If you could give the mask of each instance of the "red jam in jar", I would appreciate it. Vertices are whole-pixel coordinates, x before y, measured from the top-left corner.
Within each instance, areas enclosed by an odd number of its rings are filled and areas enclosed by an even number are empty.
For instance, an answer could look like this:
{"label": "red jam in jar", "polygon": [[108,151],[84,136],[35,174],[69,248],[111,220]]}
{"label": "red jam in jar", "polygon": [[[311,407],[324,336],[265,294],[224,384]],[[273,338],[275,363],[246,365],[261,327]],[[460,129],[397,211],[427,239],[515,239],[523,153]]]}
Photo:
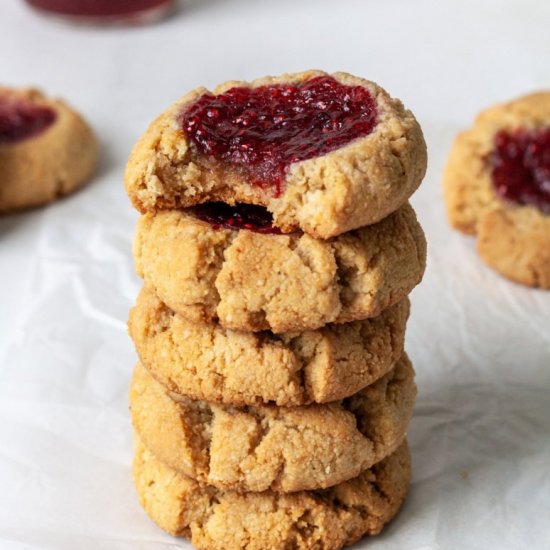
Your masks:
{"label": "red jam in jar", "polygon": [[174,5],[174,0],[26,0],[27,3],[37,10],[43,13],[60,17],[77,22],[106,23],[119,23],[142,24],[156,21],[166,16]]}

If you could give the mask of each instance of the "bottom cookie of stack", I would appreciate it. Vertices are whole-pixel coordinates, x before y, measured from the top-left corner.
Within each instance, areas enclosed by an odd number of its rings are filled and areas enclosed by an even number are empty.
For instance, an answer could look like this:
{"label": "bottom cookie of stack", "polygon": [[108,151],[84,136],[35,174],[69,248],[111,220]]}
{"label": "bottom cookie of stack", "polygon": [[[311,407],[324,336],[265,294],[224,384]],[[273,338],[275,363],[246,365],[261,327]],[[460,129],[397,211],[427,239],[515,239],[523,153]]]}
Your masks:
{"label": "bottom cookie of stack", "polygon": [[364,536],[378,534],[386,523],[396,515],[406,496],[411,476],[410,457],[406,441],[393,453],[355,478],[327,489],[283,494],[270,491],[259,493],[242,493],[221,490],[198,482],[169,468],[160,461],[137,439],[133,469],[134,481],[142,507],[154,522],[171,535],[188,537],[199,550],[312,550],[336,550],[354,543]]}

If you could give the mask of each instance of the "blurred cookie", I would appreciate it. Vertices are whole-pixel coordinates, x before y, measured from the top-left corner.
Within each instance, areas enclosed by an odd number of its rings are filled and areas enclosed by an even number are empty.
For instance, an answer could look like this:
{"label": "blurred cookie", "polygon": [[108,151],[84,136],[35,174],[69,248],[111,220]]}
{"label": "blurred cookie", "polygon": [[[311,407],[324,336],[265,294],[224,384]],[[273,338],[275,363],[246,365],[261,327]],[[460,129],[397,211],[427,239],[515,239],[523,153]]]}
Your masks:
{"label": "blurred cookie", "polygon": [[15,211],[47,203],[78,188],[88,179],[95,168],[98,154],[98,146],[92,130],[78,114],[60,100],[49,99],[37,90],[0,88],[0,213]]}
{"label": "blurred cookie", "polygon": [[337,550],[354,543],[364,536],[378,534],[386,523],[394,517],[403,503],[410,482],[411,472],[410,455],[405,442],[393,454],[351,480],[324,490],[283,494],[268,491],[261,493],[242,493],[220,490],[197,482],[171,469],[158,460],[138,440],[133,466],[134,481],[141,504],[152,520],[171,535],[188,537],[198,550],[264,550],[268,549],[319,550]]}
{"label": "blurred cookie", "polygon": [[224,489],[258,492],[268,490],[283,492],[325,488],[352,478],[393,452],[403,441],[413,409],[416,393],[413,368],[405,355],[389,374],[347,399],[327,404],[296,407],[259,406],[238,408],[226,405],[217,405],[172,395],[139,364],[135,370],[130,391],[130,400],[133,424],[143,444],[168,466],[201,482]]}
{"label": "blurred cookie", "polygon": [[[230,223],[215,225],[212,211],[209,223],[188,212],[175,210],[143,215],[138,223],[134,247],[137,271],[171,309],[193,321],[216,320],[226,328],[249,331],[270,330],[276,333],[316,329],[328,323],[343,323],[377,316],[385,309],[403,299],[422,280],[426,259],[426,244],[424,235],[411,206],[406,204],[381,222],[352,231],[327,241],[320,241],[306,234],[278,235],[243,229],[230,229]],[[236,210],[230,210],[234,216],[227,219],[245,227],[250,216],[236,214]],[[258,225],[258,215],[252,219]]]}
{"label": "blurred cookie", "polygon": [[487,109],[478,116],[472,128],[460,134],[455,140],[444,176],[444,186],[448,215],[452,225],[463,232],[478,235],[478,252],[486,263],[508,278],[527,285],[550,289],[550,91],[525,96],[510,102]]}
{"label": "blurred cookie", "polygon": [[349,396],[387,373],[403,353],[405,329],[409,311],[408,298],[373,319],[338,325],[328,325],[320,330],[276,335],[268,332],[250,333],[227,330],[214,323],[196,323],[176,314],[161,302],[149,288],[144,286],[130,315],[129,331],[142,362],[155,378],[172,391],[196,399],[238,405],[273,402],[279,405],[302,405],[307,403],[332,401]]}
{"label": "blurred cookie", "polygon": [[127,191],[135,207],[143,213],[167,209],[184,208],[207,202],[242,203],[265,206],[273,215],[273,225],[287,233],[299,229],[316,237],[326,239],[365,225],[376,223],[404,204],[421,182],[426,168],[426,147],[421,130],[413,115],[375,83],[344,73],[327,74],[320,71],[309,71],[244,82],[226,82],[211,92],[201,87],[188,93],[155,120],[136,145],[128,163],[125,178]]}

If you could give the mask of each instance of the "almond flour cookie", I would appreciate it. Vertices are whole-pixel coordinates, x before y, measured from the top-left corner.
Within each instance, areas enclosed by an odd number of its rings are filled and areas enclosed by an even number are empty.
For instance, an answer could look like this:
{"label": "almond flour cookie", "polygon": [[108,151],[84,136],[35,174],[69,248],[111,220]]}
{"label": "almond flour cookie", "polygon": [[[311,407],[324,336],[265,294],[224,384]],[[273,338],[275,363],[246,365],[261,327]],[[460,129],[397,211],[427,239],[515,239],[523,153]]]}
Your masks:
{"label": "almond flour cookie", "polygon": [[444,184],[448,215],[452,226],[465,233],[478,235],[478,252],[485,262],[506,277],[527,285],[550,289],[550,91],[530,95],[485,110],[477,118],[472,128],[462,133],[456,138],[444,176]]}
{"label": "almond flour cookie", "polygon": [[263,406],[238,408],[226,405],[217,405],[172,395],[139,364],[135,371],[130,391],[130,401],[133,425],[140,439],[149,450],[170,467],[201,482],[223,489],[258,492],[268,490],[283,492],[325,488],[352,478],[393,452],[403,441],[412,412],[416,394],[413,368],[405,355],[392,371],[375,383],[343,401],[300,407]]}
{"label": "almond flour cookie", "polygon": [[244,494],[220,490],[199,483],[169,468],[157,459],[138,441],[133,466],[134,481],[142,507],[154,522],[171,535],[188,537],[198,550],[283,550],[337,550],[354,543],[364,536],[378,534],[386,523],[396,515],[406,496],[411,476],[410,454],[405,442],[393,454],[351,480],[324,490],[286,494],[270,492]]}
{"label": "almond flour cookie", "polygon": [[149,288],[144,287],[138,297],[136,305],[130,312],[129,331],[142,362],[155,378],[172,391],[196,399],[238,405],[250,405],[273,402],[279,405],[302,405],[313,402],[322,403],[344,398],[358,391],[387,373],[402,355],[406,323],[409,313],[408,298],[386,310],[378,318],[341,325],[329,325],[320,330],[276,335],[268,332],[250,333],[227,330],[214,323],[194,323],[176,314],[161,302]]}
{"label": "almond flour cookie", "polygon": [[26,89],[22,90],[4,88],[0,87],[0,213],[15,211],[51,202],[58,197],[71,192],[84,183],[90,176],[96,164],[98,152],[98,146],[92,131],[82,118],[62,101],[49,99],[37,90]]}
{"label": "almond flour cookie", "polygon": [[211,92],[202,87],[191,91],[157,118],[138,142],[128,162],[125,179],[127,191],[134,206],[143,213],[186,207],[213,201],[262,205],[273,214],[273,224],[285,233],[299,229],[316,237],[326,239],[365,225],[376,223],[404,204],[421,182],[426,168],[426,147],[421,130],[413,115],[375,83],[344,73],[327,74],[317,70],[244,82],[226,82]]}
{"label": "almond flour cookie", "polygon": [[175,210],[143,215],[137,225],[134,252],[137,271],[171,309],[193,321],[217,320],[226,328],[248,331],[270,330],[276,333],[317,329],[328,323],[342,323],[378,316],[383,310],[406,297],[423,276],[426,259],[426,244],[424,235],[411,206],[407,204],[377,224],[361,228],[327,241],[320,241],[306,234],[276,235],[247,230],[236,230],[206,222],[187,212]]}

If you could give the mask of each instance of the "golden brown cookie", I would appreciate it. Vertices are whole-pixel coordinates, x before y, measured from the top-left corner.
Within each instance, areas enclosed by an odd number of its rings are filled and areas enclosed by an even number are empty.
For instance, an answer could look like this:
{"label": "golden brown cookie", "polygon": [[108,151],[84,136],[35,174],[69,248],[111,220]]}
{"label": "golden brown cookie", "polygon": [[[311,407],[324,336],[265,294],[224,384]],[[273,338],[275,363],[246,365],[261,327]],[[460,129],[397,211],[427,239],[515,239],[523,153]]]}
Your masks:
{"label": "golden brown cookie", "polygon": [[421,130],[413,115],[375,83],[344,73],[327,74],[320,71],[309,71],[244,82],[226,82],[210,93],[203,87],[189,92],[156,119],[137,143],[127,165],[126,188],[134,206],[143,213],[191,206],[210,201],[264,205],[273,215],[274,224],[286,232],[298,229],[324,239],[379,221],[404,204],[421,182],[426,168],[426,147]]}
{"label": "golden brown cookie", "polygon": [[270,330],[276,333],[316,329],[328,323],[343,323],[377,316],[385,309],[403,299],[423,277],[426,259],[426,244],[424,235],[411,206],[407,204],[379,223],[346,233],[328,241],[317,240],[306,234],[281,235],[263,234],[246,230],[217,229],[185,212],[175,210],[142,216],[137,227],[134,249],[137,271],[167,305],[180,314],[196,322],[216,319],[226,328],[249,331]]}
{"label": "golden brown cookie", "polygon": [[196,399],[238,405],[274,402],[279,405],[301,405],[313,402],[321,403],[341,399],[355,393],[388,372],[403,353],[405,329],[409,311],[409,301],[405,299],[373,319],[340,325],[328,325],[320,330],[276,335],[268,332],[250,333],[227,330],[214,323],[196,323],[176,314],[161,302],[149,288],[144,286],[130,315],[129,331],[141,360],[153,376],[172,391]]}
{"label": "golden brown cookie", "polygon": [[336,550],[354,543],[364,536],[378,534],[386,523],[396,515],[404,500],[410,483],[411,471],[410,457],[406,441],[391,455],[354,479],[324,490],[283,494],[268,491],[261,493],[242,493],[221,490],[199,483],[169,468],[159,461],[138,440],[133,466],[134,481],[142,507],[154,522],[171,535],[188,537],[198,550],[283,550]]}
{"label": "golden brown cookie", "polygon": [[472,128],[460,134],[455,140],[444,175],[444,187],[449,219],[454,227],[465,233],[478,235],[478,252],[485,262],[503,275],[515,281],[535,287],[550,288],[550,91],[529,95],[485,110],[477,118]]}
{"label": "golden brown cookie", "polygon": [[98,147],[94,134],[82,118],[62,101],[50,99],[37,90],[25,89],[19,90],[0,87],[0,214],[48,203],[76,189],[88,179],[96,166]]}
{"label": "golden brown cookie", "polygon": [[139,364],[135,370],[130,391],[130,403],[134,427],[144,445],[170,467],[201,482],[223,489],[258,492],[268,490],[287,492],[325,488],[352,478],[393,452],[403,441],[412,412],[416,394],[413,368],[405,355],[389,374],[347,399],[327,404],[298,407],[256,406],[238,407],[212,404],[170,394]]}

